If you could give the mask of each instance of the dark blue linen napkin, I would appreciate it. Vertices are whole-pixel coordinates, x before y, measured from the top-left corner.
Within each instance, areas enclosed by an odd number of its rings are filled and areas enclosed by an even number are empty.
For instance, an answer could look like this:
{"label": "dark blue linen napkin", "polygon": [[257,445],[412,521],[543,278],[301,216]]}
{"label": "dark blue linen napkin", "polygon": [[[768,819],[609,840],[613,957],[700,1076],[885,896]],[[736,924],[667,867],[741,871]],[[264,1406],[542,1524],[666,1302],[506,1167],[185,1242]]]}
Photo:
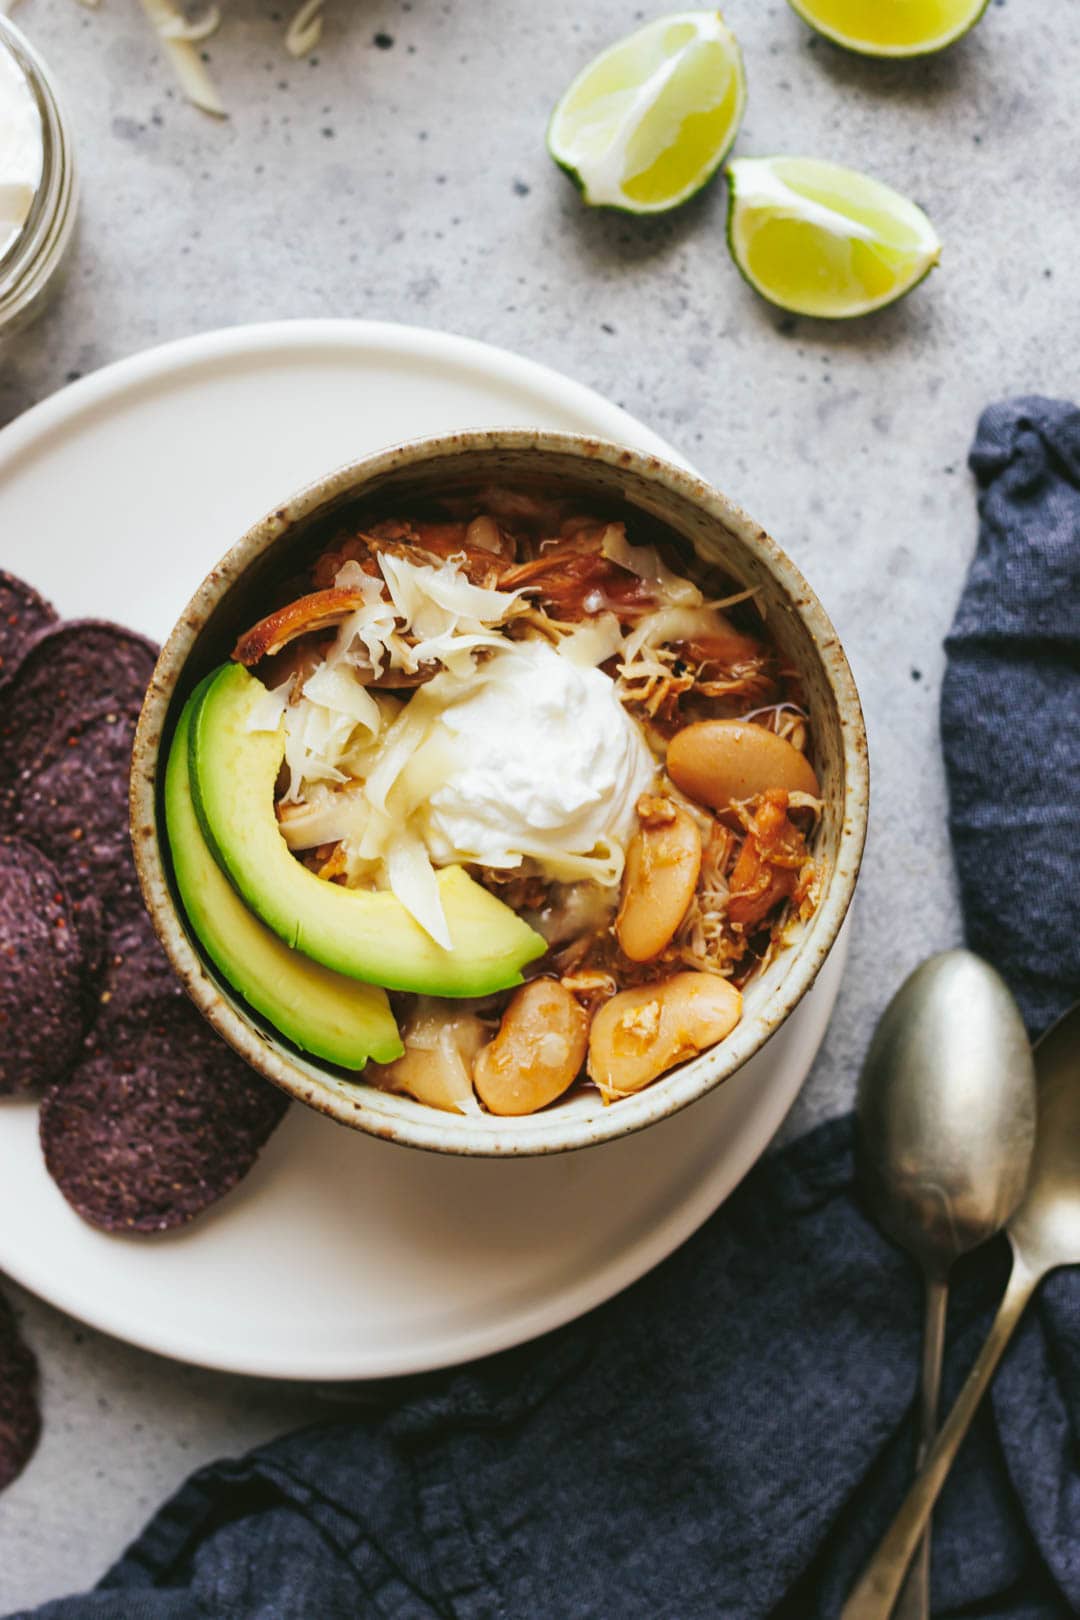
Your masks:
{"label": "dark blue linen napkin", "polygon": [[947,644],[949,660],[942,696],[942,729],[951,798],[950,820],[969,945],[1002,969],[1020,1002],[1031,1031],[1042,1029],[1076,997],[1080,974],[1080,862],[1076,836],[1080,822],[1080,410],[1067,402],[1028,397],[995,405],[984,412],[969,460],[981,487],[979,547]]}
{"label": "dark blue linen napkin", "polygon": [[[910,1474],[922,1293],[914,1268],[868,1224],[852,1187],[851,1122],[839,1120],[761,1164],[718,1214],[666,1264],[606,1307],[535,1344],[459,1371],[359,1397],[355,1415],[200,1471],[168,1502],[95,1592],[46,1605],[37,1620],[590,1620],[827,1620],[902,1499]],[[1080,804],[1080,412],[1048,400],[1021,400],[985,412],[971,461],[983,487],[980,544],[950,642],[942,715],[956,849],[970,940],[1007,972],[1036,1031],[1080,992],[1075,822]],[[1049,1279],[1022,1326],[944,1494],[935,1523],[934,1615],[1054,1620],[1080,1610],[1080,1278],[1063,1272]],[[956,1268],[945,1395],[951,1401],[984,1336],[1007,1275],[1007,1252],[997,1243]]]}

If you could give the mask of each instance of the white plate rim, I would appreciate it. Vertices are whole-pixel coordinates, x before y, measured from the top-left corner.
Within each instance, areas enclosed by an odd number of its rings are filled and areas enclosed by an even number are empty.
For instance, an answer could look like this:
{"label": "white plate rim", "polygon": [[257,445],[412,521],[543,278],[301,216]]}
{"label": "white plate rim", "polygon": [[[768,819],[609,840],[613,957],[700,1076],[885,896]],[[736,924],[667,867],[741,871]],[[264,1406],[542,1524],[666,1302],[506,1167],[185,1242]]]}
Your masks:
{"label": "white plate rim", "polygon": [[539,386],[562,403],[597,420],[596,433],[616,440],[632,421],[636,439],[667,460],[688,468],[688,460],[661,436],[597,392],[545,364],[476,339],[431,328],[371,320],[307,318],[224,327],[170,341],[114,361],[70,383],[0,428],[0,472],[46,434],[73,422],[77,416],[138,387],[211,362],[310,347],[331,351],[343,344],[394,357],[404,350],[414,357],[461,366],[512,386]]}

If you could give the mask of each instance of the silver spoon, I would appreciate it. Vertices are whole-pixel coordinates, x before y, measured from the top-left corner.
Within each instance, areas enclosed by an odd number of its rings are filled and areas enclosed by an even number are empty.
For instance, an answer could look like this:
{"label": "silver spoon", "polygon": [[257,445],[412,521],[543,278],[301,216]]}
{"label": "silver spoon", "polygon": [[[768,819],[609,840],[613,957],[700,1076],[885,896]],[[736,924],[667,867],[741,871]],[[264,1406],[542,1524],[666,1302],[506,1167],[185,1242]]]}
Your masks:
{"label": "silver spoon", "polygon": [[[1026,1186],[1034,1140],[1035,1088],[1031,1051],[1020,1013],[1004,981],[989,965],[967,950],[952,950],[930,958],[910,975],[884,1012],[863,1065],[857,1095],[858,1171],[865,1197],[879,1226],[918,1262],[925,1276],[926,1300],[921,1377],[919,1467],[936,1432],[949,1272],[957,1258],[996,1234],[1017,1208]],[[895,1612],[897,1620],[929,1620],[929,1535],[922,1538]]]}
{"label": "silver spoon", "polygon": [[1039,1042],[1035,1054],[1037,1082],[1037,1136],[1028,1191],[1007,1229],[1015,1260],[1007,1288],[989,1335],[904,1504],[842,1610],[840,1620],[887,1620],[907,1569],[958,1450],[1003,1353],[1037,1285],[1049,1271],[1065,1265],[1080,1264],[1080,1004],[1063,1017]]}

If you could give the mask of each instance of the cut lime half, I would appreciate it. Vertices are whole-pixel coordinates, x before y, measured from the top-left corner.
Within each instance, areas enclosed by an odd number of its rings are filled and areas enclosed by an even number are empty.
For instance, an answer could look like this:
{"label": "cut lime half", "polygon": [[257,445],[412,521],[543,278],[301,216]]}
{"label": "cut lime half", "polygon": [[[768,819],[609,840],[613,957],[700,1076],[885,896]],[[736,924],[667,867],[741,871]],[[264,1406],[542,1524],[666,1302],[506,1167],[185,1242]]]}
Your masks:
{"label": "cut lime half", "polygon": [[860,54],[884,57],[911,57],[938,52],[962,37],[980,20],[990,0],[788,0],[794,10],[812,29],[839,45]]}
{"label": "cut lime half", "polygon": [[734,160],[729,167],[728,245],[740,272],[761,295],[788,312],[827,318],[851,318],[887,306],[911,290],[937,264],[942,246],[926,213],[893,189],[857,171],[820,160],[790,157]]}
{"label": "cut lime half", "polygon": [[693,10],[659,18],[612,46],[586,66],[559,101],[549,124],[547,142],[550,155],[579,186],[587,203],[644,214],[670,210],[695,194],[713,177],[735,139],[745,106],[745,78],[739,46],[718,12]]}

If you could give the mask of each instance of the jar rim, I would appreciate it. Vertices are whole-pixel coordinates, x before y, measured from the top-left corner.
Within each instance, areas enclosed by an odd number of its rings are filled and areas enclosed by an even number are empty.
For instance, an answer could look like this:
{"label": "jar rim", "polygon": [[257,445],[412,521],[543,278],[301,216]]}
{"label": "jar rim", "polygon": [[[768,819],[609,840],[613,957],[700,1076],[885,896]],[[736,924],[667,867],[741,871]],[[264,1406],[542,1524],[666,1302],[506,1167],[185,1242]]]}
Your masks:
{"label": "jar rim", "polygon": [[42,168],[37,190],[25,223],[0,262],[0,334],[35,302],[59,265],[73,228],[77,193],[77,182],[70,128],[49,69],[25,35],[5,16],[0,14],[0,48],[7,48],[23,75],[36,104],[41,122]]}

